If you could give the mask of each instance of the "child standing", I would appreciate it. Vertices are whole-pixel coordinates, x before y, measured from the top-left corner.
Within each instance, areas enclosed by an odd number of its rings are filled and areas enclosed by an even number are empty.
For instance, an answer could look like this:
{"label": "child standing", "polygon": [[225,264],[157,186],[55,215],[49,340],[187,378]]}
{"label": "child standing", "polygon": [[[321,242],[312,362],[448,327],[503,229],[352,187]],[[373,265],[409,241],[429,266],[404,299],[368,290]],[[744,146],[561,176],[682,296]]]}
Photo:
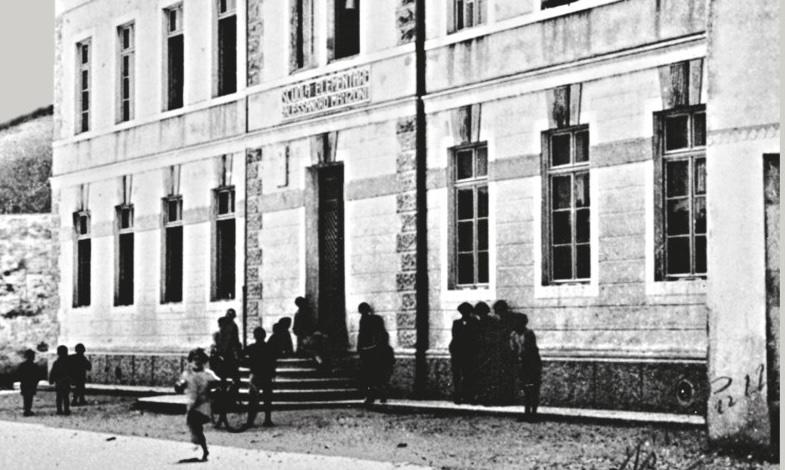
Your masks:
{"label": "child standing", "polygon": [[35,363],[35,352],[29,349],[24,352],[25,361],[19,367],[17,372],[20,382],[20,390],[23,397],[23,416],[33,416],[32,408],[33,398],[36,393],[40,374],[39,368]]}
{"label": "child standing", "polygon": [[57,354],[58,358],[53,363],[49,376],[49,382],[55,386],[56,396],[56,406],[58,415],[70,415],[69,401],[70,383],[70,373],[68,361],[68,348],[61,344],[57,349]]}
{"label": "child standing", "polygon": [[[276,364],[276,358],[271,346],[269,343],[265,343],[266,331],[261,327],[256,327],[253,332],[255,343],[248,346],[244,351],[244,355],[247,359],[251,374],[250,379],[250,391],[252,399],[257,406],[260,393],[264,402],[264,407],[265,417],[263,426],[267,427],[274,426],[271,417],[271,413],[273,389],[273,379],[275,374]],[[255,416],[249,417],[249,423],[252,423]]]}
{"label": "child standing", "polygon": [[188,356],[189,366],[182,374],[180,379],[175,386],[175,390],[179,393],[186,392],[188,400],[186,421],[191,434],[191,441],[201,447],[203,452],[201,461],[207,461],[209,453],[203,427],[205,423],[210,421],[211,410],[208,393],[210,388],[210,384],[221,380],[210,369],[206,369],[205,365],[209,359],[203,348],[196,348],[190,352]]}
{"label": "child standing", "polygon": [[292,321],[290,317],[282,317],[273,327],[273,333],[268,340],[268,344],[270,344],[277,358],[286,357],[293,355],[293,345],[289,328],[291,327]]}
{"label": "child standing", "polygon": [[85,389],[87,374],[91,369],[91,362],[85,356],[85,348],[82,343],[78,343],[75,347],[75,354],[69,357],[69,364],[73,388],[73,395],[71,405],[86,405],[85,394]]}

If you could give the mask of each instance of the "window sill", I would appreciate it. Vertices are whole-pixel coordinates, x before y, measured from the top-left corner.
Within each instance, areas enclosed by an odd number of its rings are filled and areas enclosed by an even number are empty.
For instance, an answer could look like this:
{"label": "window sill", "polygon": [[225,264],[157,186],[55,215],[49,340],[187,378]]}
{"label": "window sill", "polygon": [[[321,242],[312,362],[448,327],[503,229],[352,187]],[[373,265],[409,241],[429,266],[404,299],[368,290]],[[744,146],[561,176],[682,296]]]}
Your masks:
{"label": "window sill", "polygon": [[589,281],[580,283],[560,283],[545,285],[535,285],[534,294],[535,298],[540,298],[544,299],[551,298],[590,297],[595,297],[599,295],[599,289],[597,284]]}
{"label": "window sill", "polygon": [[647,284],[646,294],[650,296],[673,296],[704,295],[706,292],[707,280],[703,278],[689,277],[691,278],[670,279],[659,281],[655,281]]}

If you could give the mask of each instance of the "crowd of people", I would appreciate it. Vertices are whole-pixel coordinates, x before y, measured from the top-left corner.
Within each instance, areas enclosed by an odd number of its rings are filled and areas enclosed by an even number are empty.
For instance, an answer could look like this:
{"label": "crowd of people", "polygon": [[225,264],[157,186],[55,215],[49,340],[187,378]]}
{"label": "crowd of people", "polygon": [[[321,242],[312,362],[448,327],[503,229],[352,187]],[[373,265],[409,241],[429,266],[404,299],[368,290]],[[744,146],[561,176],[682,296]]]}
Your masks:
{"label": "crowd of people", "polygon": [[[86,347],[80,343],[75,346],[75,353],[69,355],[67,346],[61,344],[57,349],[57,358],[52,365],[48,378],[50,383],[54,386],[56,395],[56,415],[70,415],[70,406],[80,406],[86,404],[85,395],[85,388],[87,377],[87,372],[91,370],[91,363],[85,355]],[[35,362],[35,351],[29,349],[24,352],[24,360],[17,369],[17,374],[20,384],[20,392],[23,398],[23,416],[34,416],[32,409],[34,397],[37,392],[39,382],[42,376],[42,370]]]}
{"label": "crowd of people", "polygon": [[528,418],[533,418],[537,412],[542,373],[542,365],[534,332],[529,328],[527,315],[512,312],[505,301],[499,300],[493,304],[493,313],[485,302],[479,302],[473,306],[465,302],[460,304],[457,309],[461,317],[453,322],[451,342],[449,346],[453,376],[454,393],[453,398],[456,403],[492,405],[508,405],[516,403],[517,391],[522,390],[524,397],[525,412]]}

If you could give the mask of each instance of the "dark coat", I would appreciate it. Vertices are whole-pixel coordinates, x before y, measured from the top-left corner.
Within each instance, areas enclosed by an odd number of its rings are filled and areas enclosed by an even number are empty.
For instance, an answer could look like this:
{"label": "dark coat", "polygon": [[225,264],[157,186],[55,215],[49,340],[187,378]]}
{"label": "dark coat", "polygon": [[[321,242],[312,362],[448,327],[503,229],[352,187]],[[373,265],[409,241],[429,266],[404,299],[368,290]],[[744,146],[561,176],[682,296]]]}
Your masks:
{"label": "dark coat", "polygon": [[454,321],[452,325],[452,339],[449,345],[449,350],[453,361],[465,361],[474,359],[479,348],[480,336],[480,329],[479,322],[475,319],[471,317],[467,319],[460,318]]}
{"label": "dark coat", "polygon": [[20,391],[22,395],[33,395],[36,393],[39,380],[41,377],[41,371],[38,366],[38,365],[33,362],[25,361],[18,366],[17,373],[20,383]]}
{"label": "dark coat", "polygon": [[276,357],[284,357],[293,353],[293,346],[290,334],[288,328],[286,329],[278,327],[273,327],[274,331],[267,343],[272,349]]}
{"label": "dark coat", "polygon": [[87,372],[92,369],[91,362],[82,354],[74,354],[69,356],[68,363],[70,376],[73,384],[82,384],[86,383],[87,377]]}
{"label": "dark coat", "polygon": [[274,377],[276,368],[276,356],[271,345],[263,342],[257,342],[248,346],[244,351],[244,355],[247,359],[247,363],[251,372],[256,380],[270,380]]}
{"label": "dark coat", "polygon": [[50,371],[49,378],[49,383],[55,385],[55,389],[64,390],[62,389],[68,390],[71,384],[70,372],[68,364],[68,358],[57,358],[54,362]]}
{"label": "dark coat", "polygon": [[305,306],[299,309],[294,316],[292,332],[298,337],[307,337],[313,334],[316,329],[315,319],[313,313],[309,307]]}
{"label": "dark coat", "polygon": [[522,385],[537,385],[541,383],[542,377],[542,364],[536,340],[536,336],[532,330],[526,328],[521,332],[511,334],[510,339],[511,348],[516,356],[518,365],[519,375]]}

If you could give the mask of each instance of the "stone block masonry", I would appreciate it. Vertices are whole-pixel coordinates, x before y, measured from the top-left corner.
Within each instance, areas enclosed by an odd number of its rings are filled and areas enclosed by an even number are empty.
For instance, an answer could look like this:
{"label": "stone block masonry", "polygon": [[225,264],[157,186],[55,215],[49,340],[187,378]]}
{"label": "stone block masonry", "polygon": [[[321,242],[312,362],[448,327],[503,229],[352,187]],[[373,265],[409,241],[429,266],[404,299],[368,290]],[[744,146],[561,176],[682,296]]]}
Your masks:
{"label": "stone block masonry", "polygon": [[397,212],[400,222],[396,250],[400,258],[399,271],[396,276],[396,287],[400,299],[399,312],[396,317],[396,322],[399,348],[413,348],[416,341],[415,319],[416,311],[416,294],[415,290],[416,268],[416,224],[416,207],[414,203],[416,199],[415,183],[416,175],[416,162],[415,145],[416,123],[414,116],[397,120],[396,135],[398,143],[398,152],[396,170],[398,184],[397,203]]}

